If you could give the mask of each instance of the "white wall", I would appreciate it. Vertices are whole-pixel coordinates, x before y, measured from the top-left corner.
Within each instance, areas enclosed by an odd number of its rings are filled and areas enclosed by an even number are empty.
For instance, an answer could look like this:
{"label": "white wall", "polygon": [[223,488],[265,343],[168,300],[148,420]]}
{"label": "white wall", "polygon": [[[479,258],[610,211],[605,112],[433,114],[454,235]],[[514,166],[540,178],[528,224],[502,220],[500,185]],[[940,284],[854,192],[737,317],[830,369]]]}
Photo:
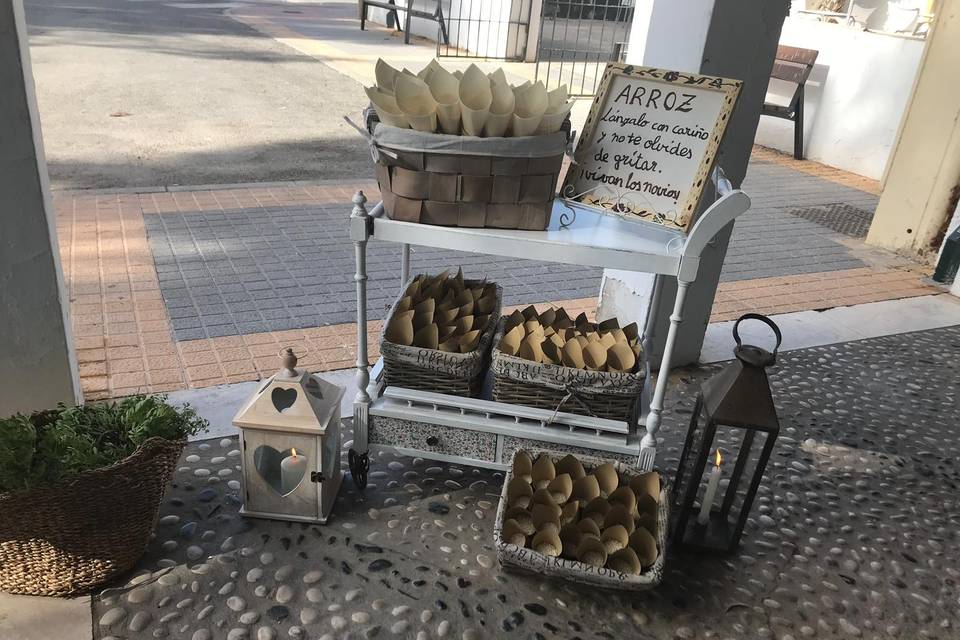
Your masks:
{"label": "white wall", "polygon": [[[862,31],[841,25],[816,22],[804,17],[790,17],[784,24],[780,44],[819,50],[817,63],[806,85],[805,154],[808,159],[875,179],[881,179],[914,83],[925,41]],[[764,116],[758,128],[756,143],[789,153],[793,153],[793,122]],[[771,92],[782,96],[792,91],[792,85],[771,83]]]}

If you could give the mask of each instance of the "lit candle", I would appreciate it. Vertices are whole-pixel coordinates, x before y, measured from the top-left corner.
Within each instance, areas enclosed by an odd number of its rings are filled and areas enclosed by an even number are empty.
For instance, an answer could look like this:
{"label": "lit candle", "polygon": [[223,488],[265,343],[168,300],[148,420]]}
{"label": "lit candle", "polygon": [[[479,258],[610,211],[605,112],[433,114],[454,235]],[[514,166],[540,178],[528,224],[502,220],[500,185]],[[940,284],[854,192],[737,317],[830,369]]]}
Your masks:
{"label": "lit candle", "polygon": [[722,460],[719,449],[717,449],[715,465],[712,470],[705,495],[703,499],[697,521],[699,525],[705,525],[709,522],[710,514],[718,488],[721,476],[721,469],[720,465]]}
{"label": "lit candle", "polygon": [[305,473],[307,464],[307,460],[305,456],[298,456],[295,448],[291,448],[291,456],[288,456],[281,461],[281,494],[286,495],[293,491],[299,484]]}

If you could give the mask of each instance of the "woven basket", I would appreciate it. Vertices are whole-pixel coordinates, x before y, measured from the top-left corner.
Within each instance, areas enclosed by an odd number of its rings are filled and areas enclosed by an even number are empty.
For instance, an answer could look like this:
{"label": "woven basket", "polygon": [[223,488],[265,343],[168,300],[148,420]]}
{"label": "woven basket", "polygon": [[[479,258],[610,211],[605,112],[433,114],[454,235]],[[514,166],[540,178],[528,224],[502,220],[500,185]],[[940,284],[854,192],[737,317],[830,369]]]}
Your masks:
{"label": "woven basket", "polygon": [[0,591],[29,595],[66,596],[85,592],[132,568],[145,550],[155,526],[162,497],[186,442],[150,438],[128,457],[109,467],[80,473],[56,484],[35,489],[0,494]]}
{"label": "woven basket", "polygon": [[[386,338],[386,328],[396,312],[396,307],[402,297],[402,292],[392,306],[383,324],[380,346],[386,385],[466,397],[477,397],[482,388],[489,356],[489,351],[496,323],[491,321],[481,336],[478,346],[473,352],[463,354],[391,343]],[[490,316],[499,317],[502,301],[502,287],[494,283],[496,290],[496,301]],[[478,280],[465,280],[465,284],[469,287],[492,283]],[[416,276],[405,283],[404,292]]]}
{"label": "woven basket", "polygon": [[[660,473],[661,487],[657,516],[657,529],[656,540],[659,553],[653,565],[637,575],[624,574],[612,569],[595,567],[576,560],[547,556],[531,549],[504,542],[502,532],[507,502],[507,488],[513,477],[512,468],[506,472],[494,527],[494,541],[501,564],[527,571],[598,587],[635,591],[649,590],[659,585],[663,579],[666,560],[669,519],[669,494],[664,476]],[[611,462],[621,477],[631,478],[644,472],[634,467],[618,462]],[[577,457],[588,471],[609,461],[598,458],[578,455]],[[539,453],[547,453],[556,463],[555,451],[528,451],[535,459]]]}
{"label": "woven basket", "polygon": [[639,417],[641,395],[645,380],[645,367],[642,356],[638,358],[633,373],[594,372],[557,365],[538,363],[504,353],[497,348],[503,336],[506,318],[500,318],[493,342],[491,365],[494,380],[492,394],[494,400],[506,403],[627,422],[635,426]]}
{"label": "woven basket", "polygon": [[367,111],[367,125],[377,152],[376,174],[386,215],[395,220],[447,226],[480,227],[532,230],[545,230],[549,224],[557,184],[569,137],[569,120],[560,133],[512,138],[482,138],[430,133],[392,127],[379,122],[372,109]]}

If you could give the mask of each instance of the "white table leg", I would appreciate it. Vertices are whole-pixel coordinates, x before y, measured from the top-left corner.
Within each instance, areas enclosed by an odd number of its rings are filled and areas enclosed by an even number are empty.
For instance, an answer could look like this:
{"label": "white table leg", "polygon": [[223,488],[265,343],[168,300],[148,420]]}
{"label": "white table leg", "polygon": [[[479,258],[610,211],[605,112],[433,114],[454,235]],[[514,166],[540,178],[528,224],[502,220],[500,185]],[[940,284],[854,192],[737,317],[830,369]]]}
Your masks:
{"label": "white table leg", "polygon": [[350,217],[361,221],[363,228],[362,234],[354,237],[356,268],[354,279],[356,284],[357,306],[357,336],[356,385],[358,389],[353,406],[354,444],[349,453],[349,464],[354,483],[362,490],[366,485],[366,476],[369,465],[368,452],[368,428],[370,397],[367,391],[369,380],[367,327],[366,264],[366,247],[369,234],[368,228],[369,218],[364,204],[368,201],[362,191],[358,191],[353,198],[353,209]]}
{"label": "white table leg", "polygon": [[641,441],[641,448],[638,465],[642,470],[652,470],[654,466],[658,441],[657,436],[661,422],[665,393],[668,382],[672,357],[679,326],[683,319],[683,310],[688,289],[691,283],[684,281],[678,281],[678,287],[665,345],[655,389],[646,423],[646,433]]}
{"label": "white table leg", "polygon": [[401,249],[401,281],[400,285],[402,291],[410,277],[410,244],[402,244]]}

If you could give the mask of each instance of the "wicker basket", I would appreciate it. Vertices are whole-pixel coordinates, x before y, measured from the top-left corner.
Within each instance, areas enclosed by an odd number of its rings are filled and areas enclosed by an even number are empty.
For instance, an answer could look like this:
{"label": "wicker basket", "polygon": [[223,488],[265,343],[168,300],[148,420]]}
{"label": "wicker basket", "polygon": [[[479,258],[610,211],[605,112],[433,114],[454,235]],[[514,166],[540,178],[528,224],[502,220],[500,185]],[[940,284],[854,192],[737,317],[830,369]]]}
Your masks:
{"label": "wicker basket", "polygon": [[[482,389],[489,358],[489,352],[496,323],[491,321],[481,336],[478,346],[473,352],[463,354],[391,343],[386,338],[386,328],[396,312],[396,307],[403,295],[401,294],[392,306],[383,324],[384,331],[381,335],[380,348],[386,385],[466,397],[477,397]],[[499,316],[502,302],[502,288],[494,283],[477,280],[465,280],[467,287],[494,284],[496,291],[496,301],[491,314],[492,318]],[[415,277],[406,282],[405,291]]]}
{"label": "wicker basket", "polygon": [[497,348],[503,338],[506,318],[500,318],[493,342],[491,369],[493,373],[493,398],[501,402],[621,421],[634,425],[639,418],[640,402],[645,379],[645,362],[639,357],[632,373],[619,373],[588,371],[557,365],[537,363],[504,353]]}
{"label": "wicker basket", "polygon": [[23,491],[0,494],[0,591],[29,595],[66,596],[85,592],[132,568],[145,550],[155,526],[162,497],[186,442],[150,438],[128,457],[109,467],[81,473],[54,485]]}
{"label": "wicker basket", "polygon": [[[661,487],[658,507],[656,540],[659,553],[653,565],[637,575],[624,574],[612,569],[595,567],[576,560],[547,556],[528,548],[505,542],[502,533],[507,502],[507,488],[513,477],[512,468],[506,472],[494,527],[494,541],[501,565],[598,587],[635,591],[649,590],[659,585],[663,578],[666,560],[669,519],[669,494],[664,476],[660,473]],[[645,472],[619,462],[611,462],[621,477],[631,478]],[[578,455],[577,457],[588,471],[609,461],[598,458]],[[553,456],[557,452],[545,451],[527,451],[534,457],[541,453]]]}
{"label": "wicker basket", "polygon": [[367,111],[367,126],[377,152],[376,175],[387,217],[403,221],[448,226],[544,230],[549,224],[557,184],[569,138],[569,120],[560,132],[546,135],[511,138],[482,138],[430,133],[392,127],[379,122],[372,109]]}

